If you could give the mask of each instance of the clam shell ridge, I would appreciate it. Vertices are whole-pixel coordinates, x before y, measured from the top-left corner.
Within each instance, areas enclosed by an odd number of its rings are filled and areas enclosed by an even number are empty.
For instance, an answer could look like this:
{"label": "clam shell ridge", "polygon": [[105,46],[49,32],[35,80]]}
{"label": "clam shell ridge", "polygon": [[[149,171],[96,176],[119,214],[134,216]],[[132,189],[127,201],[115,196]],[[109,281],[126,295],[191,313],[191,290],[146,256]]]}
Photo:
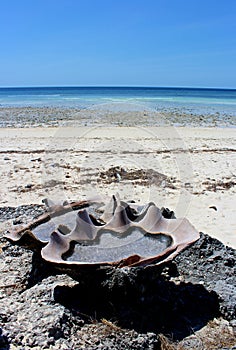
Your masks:
{"label": "clam shell ridge", "polygon": [[9,233],[5,236],[11,241],[20,244],[24,240],[24,245],[32,247],[32,240],[37,246],[41,244],[41,254],[43,259],[54,264],[74,268],[81,266],[92,266],[113,265],[118,267],[160,264],[175,257],[180,251],[199,238],[199,233],[187,219],[167,219],[163,217],[160,209],[152,202],[145,206],[141,211],[137,212],[132,205],[120,200],[119,196],[115,195],[105,207],[103,214],[98,219],[91,215],[86,207],[90,205],[89,201],[57,206],[53,206],[49,211],[25,227]]}

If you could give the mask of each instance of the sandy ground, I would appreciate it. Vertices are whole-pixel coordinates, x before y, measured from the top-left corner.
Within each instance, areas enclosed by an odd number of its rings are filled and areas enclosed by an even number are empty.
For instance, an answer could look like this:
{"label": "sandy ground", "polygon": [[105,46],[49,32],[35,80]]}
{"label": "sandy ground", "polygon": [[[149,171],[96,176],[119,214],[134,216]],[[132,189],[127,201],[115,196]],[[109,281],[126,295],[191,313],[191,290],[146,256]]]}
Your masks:
{"label": "sandy ground", "polygon": [[[17,206],[23,204],[41,203],[45,197],[55,200],[81,199],[93,196],[109,196],[117,192],[126,200],[134,200],[143,204],[153,200],[159,207],[167,207],[175,211],[177,217],[187,217],[195,226],[198,230],[220,239],[223,243],[236,248],[235,188],[236,180],[235,170],[236,166],[236,138],[235,129],[231,128],[152,127],[98,127],[26,128],[0,128],[0,167],[1,175],[0,194],[0,206]],[[3,222],[0,229],[4,229]]]}

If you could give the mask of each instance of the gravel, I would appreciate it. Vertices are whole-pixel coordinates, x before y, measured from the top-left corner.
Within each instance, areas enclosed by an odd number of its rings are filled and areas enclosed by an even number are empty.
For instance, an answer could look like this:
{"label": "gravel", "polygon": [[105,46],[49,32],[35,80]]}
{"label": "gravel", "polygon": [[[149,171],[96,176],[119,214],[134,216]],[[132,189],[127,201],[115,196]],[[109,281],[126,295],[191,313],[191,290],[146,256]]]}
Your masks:
{"label": "gravel", "polygon": [[12,219],[13,221],[13,225],[17,225],[20,220],[20,223],[25,223],[23,222],[28,221],[42,214],[45,210],[44,206],[42,205],[21,205],[23,206],[15,207],[1,207],[0,210],[0,222],[4,222],[4,221]]}

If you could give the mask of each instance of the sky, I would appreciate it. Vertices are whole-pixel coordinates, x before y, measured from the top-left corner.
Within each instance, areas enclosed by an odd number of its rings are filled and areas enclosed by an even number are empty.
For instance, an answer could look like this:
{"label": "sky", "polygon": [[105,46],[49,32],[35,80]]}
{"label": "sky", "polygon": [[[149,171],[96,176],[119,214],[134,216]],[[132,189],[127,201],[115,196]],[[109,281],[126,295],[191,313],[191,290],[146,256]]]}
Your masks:
{"label": "sky", "polygon": [[167,86],[216,87],[236,88],[236,0],[43,0],[0,0],[0,86]]}

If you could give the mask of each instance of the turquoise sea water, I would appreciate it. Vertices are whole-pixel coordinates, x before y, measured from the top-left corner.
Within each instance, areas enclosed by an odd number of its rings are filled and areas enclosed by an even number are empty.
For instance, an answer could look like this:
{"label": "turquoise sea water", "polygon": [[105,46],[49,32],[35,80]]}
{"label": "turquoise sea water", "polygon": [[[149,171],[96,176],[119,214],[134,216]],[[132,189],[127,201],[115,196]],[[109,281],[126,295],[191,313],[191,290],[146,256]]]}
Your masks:
{"label": "turquoise sea water", "polygon": [[5,107],[23,107],[27,106],[36,107],[54,107],[77,108],[85,108],[110,105],[115,104],[129,108],[152,108],[156,110],[166,110],[176,108],[190,109],[194,113],[210,113],[215,112],[232,115],[236,115],[236,89],[217,89],[183,88],[125,87],[36,87],[28,88],[0,88],[0,106]]}

